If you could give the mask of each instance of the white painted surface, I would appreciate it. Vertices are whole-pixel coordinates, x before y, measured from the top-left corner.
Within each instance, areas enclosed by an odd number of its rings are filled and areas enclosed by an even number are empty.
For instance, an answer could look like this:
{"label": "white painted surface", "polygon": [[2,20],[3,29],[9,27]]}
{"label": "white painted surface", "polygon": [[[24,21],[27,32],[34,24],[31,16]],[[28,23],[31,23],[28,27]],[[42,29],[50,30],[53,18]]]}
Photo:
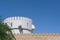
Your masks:
{"label": "white painted surface", "polygon": [[[15,34],[20,34],[19,29],[18,29],[20,25],[23,30],[22,33],[23,31],[23,35],[25,33],[29,34],[33,32],[30,31],[34,31],[31,29],[35,29],[35,27],[32,23],[32,20],[30,18],[22,17],[9,17],[5,19],[4,22],[5,23],[7,23],[9,27],[14,28],[18,28],[11,31]],[[28,30],[25,30],[26,29]]]}

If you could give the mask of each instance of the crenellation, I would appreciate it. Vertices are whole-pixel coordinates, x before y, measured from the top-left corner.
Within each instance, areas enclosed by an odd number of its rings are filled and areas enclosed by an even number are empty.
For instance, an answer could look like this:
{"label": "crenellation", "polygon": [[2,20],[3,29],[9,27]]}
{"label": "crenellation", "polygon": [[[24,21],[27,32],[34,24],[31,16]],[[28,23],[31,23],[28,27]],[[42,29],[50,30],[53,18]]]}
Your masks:
{"label": "crenellation", "polygon": [[[9,27],[10,26],[11,28],[16,28],[14,30],[11,31],[15,31],[13,32],[14,35],[14,32],[17,34],[16,31],[18,32],[19,35],[19,32],[23,33],[24,34],[26,33],[27,34],[28,33],[29,34],[33,33],[34,28],[33,28],[34,26],[32,27],[33,24],[32,24],[32,20],[30,18],[26,18],[26,17],[19,17],[19,16],[18,17],[15,16],[15,17],[9,17],[4,20],[5,21],[4,23],[7,23]],[[22,32],[21,31],[19,31],[19,28],[20,26],[22,27],[20,29],[23,29],[23,31]],[[12,23],[12,27],[11,27],[11,23]],[[7,22],[6,21],[7,20]],[[30,21],[30,22],[29,21]],[[16,29],[16,30],[15,30]],[[33,30],[32,29],[33,29]]]}

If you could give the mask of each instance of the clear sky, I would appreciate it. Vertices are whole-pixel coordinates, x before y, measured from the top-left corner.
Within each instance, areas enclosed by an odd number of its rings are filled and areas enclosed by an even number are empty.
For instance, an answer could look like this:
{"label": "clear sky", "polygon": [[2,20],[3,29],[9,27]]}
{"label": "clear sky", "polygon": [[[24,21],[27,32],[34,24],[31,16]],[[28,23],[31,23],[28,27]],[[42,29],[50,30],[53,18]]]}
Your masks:
{"label": "clear sky", "polygon": [[17,16],[22,16],[31,18],[33,20],[33,24],[36,26],[36,30],[35,28],[34,33],[60,33],[60,0],[0,0],[0,17],[1,15],[3,19],[8,18],[6,17]]}

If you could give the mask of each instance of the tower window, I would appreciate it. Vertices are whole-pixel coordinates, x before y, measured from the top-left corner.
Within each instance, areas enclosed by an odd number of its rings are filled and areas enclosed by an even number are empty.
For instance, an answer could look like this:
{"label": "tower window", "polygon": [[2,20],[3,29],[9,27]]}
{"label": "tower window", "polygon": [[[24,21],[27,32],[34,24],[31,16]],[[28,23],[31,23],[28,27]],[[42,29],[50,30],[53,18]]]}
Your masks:
{"label": "tower window", "polygon": [[11,26],[12,28],[12,24],[11,22]]}
{"label": "tower window", "polygon": [[27,22],[27,26],[28,28],[28,24]]}
{"label": "tower window", "polygon": [[19,26],[19,31],[22,35],[23,31],[22,26]]}

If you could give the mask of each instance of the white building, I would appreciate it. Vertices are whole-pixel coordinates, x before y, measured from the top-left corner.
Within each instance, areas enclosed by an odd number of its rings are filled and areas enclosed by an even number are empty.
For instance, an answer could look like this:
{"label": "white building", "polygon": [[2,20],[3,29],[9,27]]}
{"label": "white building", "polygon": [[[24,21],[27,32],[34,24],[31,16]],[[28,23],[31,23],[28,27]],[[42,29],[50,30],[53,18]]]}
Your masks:
{"label": "white building", "polygon": [[22,17],[9,17],[5,19],[4,22],[4,23],[8,23],[6,24],[13,29],[13,31],[12,29],[13,34],[30,34],[34,32],[32,31],[36,28],[35,27],[32,23],[32,20],[30,18]]}

